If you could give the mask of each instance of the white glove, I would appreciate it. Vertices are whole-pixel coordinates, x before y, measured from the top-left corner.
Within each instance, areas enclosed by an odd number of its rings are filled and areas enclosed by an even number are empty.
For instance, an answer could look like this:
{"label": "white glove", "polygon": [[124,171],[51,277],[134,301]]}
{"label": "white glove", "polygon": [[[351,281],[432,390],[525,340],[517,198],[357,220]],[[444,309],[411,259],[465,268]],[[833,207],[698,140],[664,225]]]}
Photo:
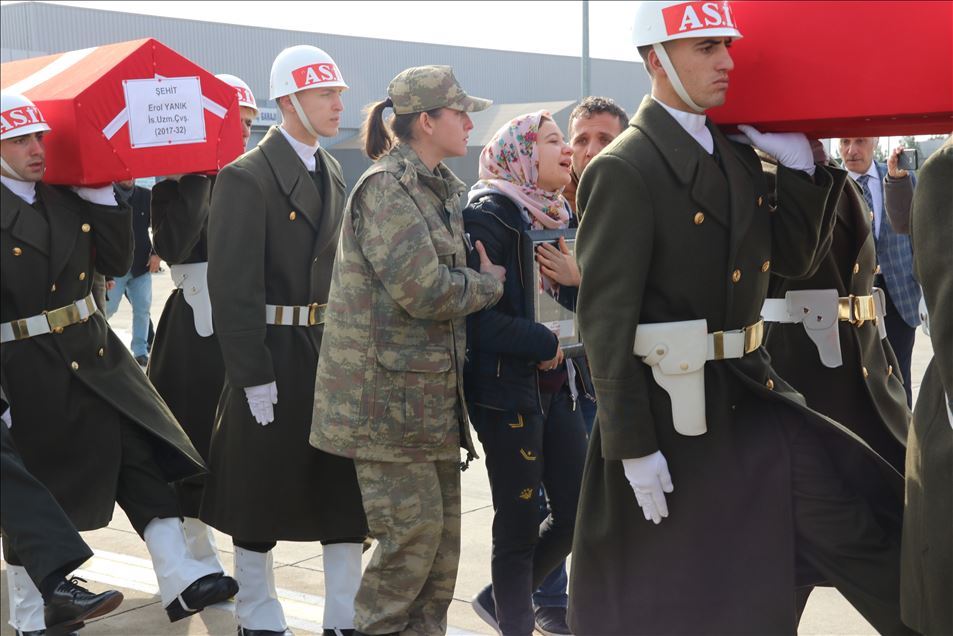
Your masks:
{"label": "white glove", "polygon": [[244,388],[251,413],[257,422],[263,426],[271,423],[274,419],[274,406],[277,402],[278,397],[277,392],[277,386],[274,381],[268,384],[249,387]]}
{"label": "white glove", "polygon": [[729,136],[734,140],[751,145],[776,158],[780,164],[791,169],[802,170],[813,176],[815,169],[813,151],[807,138],[803,133],[762,133],[751,126],[739,124],[738,129],[744,134]]}
{"label": "white glove", "polygon": [[646,520],[652,520],[655,524],[659,524],[663,518],[668,516],[668,510],[664,493],[673,493],[673,485],[665,458],[659,450],[652,454],[647,456],[622,460],[625,475],[635,493],[637,501]]}
{"label": "white glove", "polygon": [[7,427],[8,429],[12,429],[11,409],[7,408],[0,416],[0,418]]}
{"label": "white glove", "polygon": [[118,206],[115,196],[115,191],[111,185],[101,187],[97,188],[82,187],[76,186],[70,188],[81,198],[91,203],[106,206]]}

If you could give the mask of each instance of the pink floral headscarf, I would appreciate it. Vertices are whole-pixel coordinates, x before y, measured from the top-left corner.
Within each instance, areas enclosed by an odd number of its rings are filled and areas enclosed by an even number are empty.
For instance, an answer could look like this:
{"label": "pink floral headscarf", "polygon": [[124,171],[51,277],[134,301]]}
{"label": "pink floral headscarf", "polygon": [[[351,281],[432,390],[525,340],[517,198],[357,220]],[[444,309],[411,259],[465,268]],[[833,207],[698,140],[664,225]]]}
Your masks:
{"label": "pink floral headscarf", "polygon": [[480,179],[471,189],[471,201],[475,194],[492,190],[504,195],[529,211],[534,229],[559,229],[567,226],[569,218],[566,200],[562,196],[562,189],[554,192],[540,189],[537,185],[539,160],[537,146],[537,138],[542,118],[552,116],[546,110],[516,117],[498,130],[492,139],[484,148],[480,156],[479,175]]}

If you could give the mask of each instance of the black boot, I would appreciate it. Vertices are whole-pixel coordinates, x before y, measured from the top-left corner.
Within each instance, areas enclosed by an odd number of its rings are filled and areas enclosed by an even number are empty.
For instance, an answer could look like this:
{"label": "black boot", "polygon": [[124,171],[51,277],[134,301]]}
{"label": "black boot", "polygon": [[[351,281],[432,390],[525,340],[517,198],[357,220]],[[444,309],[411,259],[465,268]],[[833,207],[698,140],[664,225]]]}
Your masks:
{"label": "black boot", "polygon": [[174,622],[188,617],[201,611],[206,607],[229,599],[238,592],[238,583],[233,579],[220,572],[207,575],[195,581],[189,586],[173,601],[165,608],[170,622]]}
{"label": "black boot", "polygon": [[45,600],[44,615],[47,636],[56,636],[71,632],[82,626],[84,621],[102,616],[116,609],[123,600],[123,596],[119,591],[111,590],[99,594],[95,594],[77,584],[80,580],[85,583],[84,579],[74,577],[69,580],[64,579],[59,582]]}
{"label": "black boot", "polygon": [[290,629],[285,629],[284,631],[264,630],[249,629],[238,626],[238,636],[294,636]]}

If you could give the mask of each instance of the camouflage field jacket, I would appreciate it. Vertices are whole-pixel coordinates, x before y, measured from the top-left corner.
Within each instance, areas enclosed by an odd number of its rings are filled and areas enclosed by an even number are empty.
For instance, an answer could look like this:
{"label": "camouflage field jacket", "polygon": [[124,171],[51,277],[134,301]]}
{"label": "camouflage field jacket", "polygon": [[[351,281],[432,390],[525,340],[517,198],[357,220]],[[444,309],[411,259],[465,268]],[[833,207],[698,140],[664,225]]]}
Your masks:
{"label": "camouflage field jacket", "polygon": [[408,145],[399,144],[364,173],[350,196],[335,260],[316,381],[311,445],[330,453],[364,460],[401,462],[459,460],[461,446],[475,457],[467,421],[462,383],[466,316],[495,303],[502,295],[502,285],[491,276],[466,268],[466,251],[461,210],[465,185],[440,163],[432,173]]}

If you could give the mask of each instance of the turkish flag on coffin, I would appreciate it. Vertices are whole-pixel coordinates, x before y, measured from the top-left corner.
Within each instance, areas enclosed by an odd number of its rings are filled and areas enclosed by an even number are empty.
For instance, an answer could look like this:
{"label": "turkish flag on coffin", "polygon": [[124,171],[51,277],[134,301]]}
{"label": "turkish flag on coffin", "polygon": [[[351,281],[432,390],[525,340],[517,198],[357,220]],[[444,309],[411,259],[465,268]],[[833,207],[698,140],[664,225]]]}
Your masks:
{"label": "turkish flag on coffin", "polygon": [[735,63],[725,105],[707,111],[712,120],[726,127],[748,123],[764,131],[801,131],[818,138],[879,135],[948,134],[953,130],[953,1],[803,1],[732,1],[732,16],[743,37],[733,43],[730,52]]}
{"label": "turkish flag on coffin", "polygon": [[38,106],[52,130],[46,138],[47,168],[43,181],[53,184],[100,185],[120,180],[181,173],[216,172],[243,152],[238,103],[235,89],[155,39],[142,39],[59,54],[0,64],[0,85],[4,90],[24,94]]}

